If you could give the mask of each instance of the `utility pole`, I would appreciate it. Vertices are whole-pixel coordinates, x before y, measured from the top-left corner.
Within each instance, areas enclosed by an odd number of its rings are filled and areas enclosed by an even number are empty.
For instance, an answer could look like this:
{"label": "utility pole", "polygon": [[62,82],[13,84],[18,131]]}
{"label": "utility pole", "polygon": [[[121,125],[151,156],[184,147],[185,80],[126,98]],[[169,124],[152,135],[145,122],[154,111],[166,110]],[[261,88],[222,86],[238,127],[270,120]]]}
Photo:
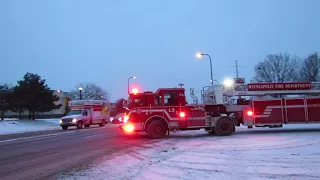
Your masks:
{"label": "utility pole", "polygon": [[[239,79],[239,70],[238,69],[239,65],[238,67],[238,62],[239,61],[235,60],[236,66],[235,64],[236,72],[236,81],[240,80]],[[241,99],[241,96],[238,96],[237,99]]]}
{"label": "utility pole", "polygon": [[235,65],[236,69],[236,78],[239,78],[238,63],[237,59],[236,61],[235,59],[236,63],[236,67]]}

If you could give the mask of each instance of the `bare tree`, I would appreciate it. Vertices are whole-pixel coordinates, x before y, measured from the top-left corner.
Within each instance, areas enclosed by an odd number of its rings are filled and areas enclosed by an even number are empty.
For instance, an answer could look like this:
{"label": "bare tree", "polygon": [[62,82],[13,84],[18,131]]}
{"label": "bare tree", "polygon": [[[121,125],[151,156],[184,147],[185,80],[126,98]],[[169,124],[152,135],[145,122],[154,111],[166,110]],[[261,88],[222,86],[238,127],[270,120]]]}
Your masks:
{"label": "bare tree", "polygon": [[105,90],[99,86],[95,84],[89,83],[81,83],[76,86],[76,90],[75,90],[71,93],[74,95],[74,99],[79,100],[80,98],[80,93],[79,89],[80,87],[82,88],[81,93],[82,99],[85,100],[109,100],[110,96],[110,94]]}
{"label": "bare tree", "polygon": [[306,81],[310,82],[319,81],[320,77],[320,59],[317,54],[318,53],[314,53],[310,55],[302,62],[302,64],[300,70],[300,80],[302,81]]}
{"label": "bare tree", "polygon": [[257,64],[255,67],[255,75],[254,80],[258,82],[292,82],[297,80],[298,74],[298,70],[299,66],[297,58],[294,58],[287,54],[283,54],[279,53],[281,54],[273,54],[267,55],[265,59]]}

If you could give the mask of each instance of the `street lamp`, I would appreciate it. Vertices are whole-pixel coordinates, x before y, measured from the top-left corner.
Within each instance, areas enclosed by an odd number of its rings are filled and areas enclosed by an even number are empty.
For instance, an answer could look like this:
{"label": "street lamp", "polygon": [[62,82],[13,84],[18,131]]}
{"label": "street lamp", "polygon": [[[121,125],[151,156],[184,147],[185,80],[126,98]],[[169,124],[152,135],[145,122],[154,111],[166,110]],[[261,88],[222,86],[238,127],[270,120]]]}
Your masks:
{"label": "street lamp", "polygon": [[130,77],[128,79],[128,96],[130,92],[129,88],[130,84],[129,86],[130,79],[136,79],[136,77],[134,76]]}
{"label": "street lamp", "polygon": [[209,54],[201,53],[196,53],[196,57],[200,59],[202,56],[208,56],[210,61],[210,65],[211,79],[211,84],[213,87],[213,82],[212,67],[212,63],[211,56]]}
{"label": "street lamp", "polygon": [[234,81],[232,79],[228,78],[229,79],[225,79],[223,85],[224,83],[225,87],[232,87],[234,85]]}
{"label": "street lamp", "polygon": [[81,87],[79,87],[78,90],[79,90],[80,100],[82,100],[82,92],[83,88]]}

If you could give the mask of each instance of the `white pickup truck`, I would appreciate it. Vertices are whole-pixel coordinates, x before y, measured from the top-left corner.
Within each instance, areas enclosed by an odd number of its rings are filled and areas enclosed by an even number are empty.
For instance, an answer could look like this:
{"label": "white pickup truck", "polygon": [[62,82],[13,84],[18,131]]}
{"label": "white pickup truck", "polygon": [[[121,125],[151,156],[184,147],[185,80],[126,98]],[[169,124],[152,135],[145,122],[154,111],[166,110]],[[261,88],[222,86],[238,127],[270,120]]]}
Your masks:
{"label": "white pickup truck", "polygon": [[88,127],[91,125],[99,124],[100,127],[104,126],[106,123],[110,121],[109,103],[107,101],[99,100],[79,100],[77,101],[70,101],[68,104],[68,108],[69,106],[70,110],[67,115],[61,118],[60,121],[60,125],[64,130],[68,129],[69,126],[75,126],[79,129],[83,129],[83,126]]}

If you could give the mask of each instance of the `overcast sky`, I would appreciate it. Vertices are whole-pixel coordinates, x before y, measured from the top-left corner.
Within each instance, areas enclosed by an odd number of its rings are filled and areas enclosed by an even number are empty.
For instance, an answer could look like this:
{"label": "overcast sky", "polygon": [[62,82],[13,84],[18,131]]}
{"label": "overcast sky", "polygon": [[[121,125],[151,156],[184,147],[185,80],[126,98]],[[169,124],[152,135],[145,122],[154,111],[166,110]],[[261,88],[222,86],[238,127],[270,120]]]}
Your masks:
{"label": "overcast sky", "polygon": [[240,76],[250,80],[253,76],[253,66],[270,53],[285,52],[302,57],[314,52],[320,52],[320,17],[319,13],[320,1],[316,0],[178,0],[50,0],[0,0],[0,83],[10,83],[15,84],[27,72],[37,73],[47,80],[49,87],[66,91],[72,90],[77,83],[86,82],[95,83],[107,89],[111,94],[112,100],[125,97],[127,90],[127,79],[131,76],[137,76],[136,80],[131,80],[132,86],[138,86],[143,91],[149,90],[153,91],[161,87],[175,87],[180,83],[184,83],[186,88],[194,87],[198,95],[203,86],[210,85],[210,70],[208,57],[197,61],[195,54],[198,50],[210,54],[212,58],[214,79],[222,82],[224,78],[235,76],[235,59],[240,63]]}

